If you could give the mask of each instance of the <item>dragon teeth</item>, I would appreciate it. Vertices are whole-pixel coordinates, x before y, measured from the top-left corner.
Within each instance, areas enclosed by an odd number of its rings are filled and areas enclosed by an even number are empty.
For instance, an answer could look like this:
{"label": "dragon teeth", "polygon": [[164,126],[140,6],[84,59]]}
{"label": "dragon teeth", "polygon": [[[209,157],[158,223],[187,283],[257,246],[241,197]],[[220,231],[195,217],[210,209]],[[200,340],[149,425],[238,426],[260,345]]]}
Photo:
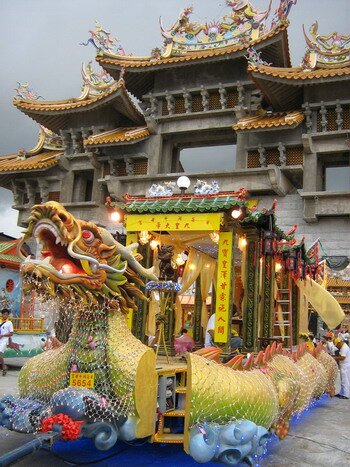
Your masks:
{"label": "dragon teeth", "polygon": [[46,264],[50,264],[50,257],[48,256],[46,257],[41,261]]}

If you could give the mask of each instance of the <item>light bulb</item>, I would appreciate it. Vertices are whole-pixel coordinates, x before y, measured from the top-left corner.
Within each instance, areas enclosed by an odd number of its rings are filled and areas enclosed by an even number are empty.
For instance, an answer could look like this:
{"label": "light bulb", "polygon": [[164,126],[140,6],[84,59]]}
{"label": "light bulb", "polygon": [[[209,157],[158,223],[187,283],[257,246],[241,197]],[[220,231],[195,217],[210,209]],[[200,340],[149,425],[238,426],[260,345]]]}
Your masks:
{"label": "light bulb", "polygon": [[240,209],[234,209],[233,211],[232,209],[231,215],[234,219],[238,219],[241,216],[242,212]]}
{"label": "light bulb", "polygon": [[114,222],[120,222],[121,218],[121,216],[119,212],[117,211],[113,211],[110,216],[111,220]]}

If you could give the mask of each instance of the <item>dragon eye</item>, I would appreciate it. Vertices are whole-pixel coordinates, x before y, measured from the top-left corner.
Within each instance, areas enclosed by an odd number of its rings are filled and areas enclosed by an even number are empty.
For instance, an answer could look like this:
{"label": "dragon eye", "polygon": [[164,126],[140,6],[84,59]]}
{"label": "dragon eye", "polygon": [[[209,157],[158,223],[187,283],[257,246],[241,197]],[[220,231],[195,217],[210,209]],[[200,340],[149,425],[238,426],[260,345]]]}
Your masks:
{"label": "dragon eye", "polygon": [[83,230],[82,232],[82,236],[83,240],[87,243],[92,243],[94,241],[95,237],[93,233],[91,231],[87,230]]}

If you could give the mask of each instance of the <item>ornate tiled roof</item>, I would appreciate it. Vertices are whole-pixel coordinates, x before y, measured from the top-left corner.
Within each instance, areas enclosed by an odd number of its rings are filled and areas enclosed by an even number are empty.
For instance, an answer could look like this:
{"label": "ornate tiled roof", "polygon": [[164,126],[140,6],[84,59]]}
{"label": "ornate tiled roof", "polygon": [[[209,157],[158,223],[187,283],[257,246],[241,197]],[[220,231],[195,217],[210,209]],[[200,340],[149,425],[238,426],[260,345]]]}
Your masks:
{"label": "ornate tiled roof", "polygon": [[24,99],[15,98],[13,102],[16,107],[20,109],[33,111],[37,110],[44,111],[55,111],[77,109],[84,107],[86,107],[104,100],[118,90],[125,87],[123,79],[117,82],[113,82],[113,85],[109,86],[104,92],[91,98],[86,89],[78,98],[73,98],[64,100],[50,101],[44,101]]}
{"label": "ornate tiled roof", "polygon": [[300,111],[294,111],[296,112],[282,113],[267,115],[266,113],[258,114],[240,119],[232,128],[236,131],[244,131],[254,129],[266,129],[278,127],[294,127],[300,124],[304,119],[304,114]]}
{"label": "ornate tiled roof", "polygon": [[151,198],[141,197],[134,197],[130,195],[125,195],[125,204],[120,207],[128,212],[139,213],[155,213],[206,212],[215,212],[229,209],[235,206],[249,205],[249,201],[244,201],[239,191],[231,193],[223,193],[212,195],[174,195],[170,197],[155,197]]}
{"label": "ornate tiled roof", "polygon": [[40,125],[40,132],[38,142],[34,148],[28,151],[21,149],[15,154],[0,156],[0,172],[10,172],[32,170],[41,170],[58,164],[60,156],[63,152],[63,149],[61,137]]}
{"label": "ornate tiled roof", "polygon": [[17,254],[13,254],[15,250],[14,250],[17,245],[19,241],[18,239],[6,242],[0,242],[0,262],[9,263],[7,262],[13,263],[18,266],[21,260],[21,259]]}
{"label": "ornate tiled roof", "polygon": [[306,34],[304,26],[303,27],[304,35],[308,48],[302,62],[302,68],[310,70],[320,68],[324,68],[328,69],[335,68],[342,68],[350,66],[350,35],[346,35],[334,32],[326,36],[320,35],[318,31],[318,23],[316,20],[309,29],[310,37]]}
{"label": "ornate tiled roof", "polygon": [[255,74],[256,73],[264,77],[264,76],[277,78],[289,80],[303,80],[301,81],[309,80],[325,78],[329,78],[345,76],[350,75],[350,67],[340,68],[318,69],[311,71],[305,70],[301,67],[287,68],[282,68],[263,65],[251,65],[248,67],[248,71]]}
{"label": "ornate tiled roof", "polygon": [[151,135],[147,127],[134,127],[132,128],[119,128],[104,132],[98,134],[92,135],[84,141],[84,145],[86,146],[109,145],[114,143],[127,142],[134,142],[141,139],[146,138]]}
{"label": "ornate tiled roof", "polygon": [[51,151],[47,152],[43,152],[39,154],[30,157],[22,156],[17,154],[6,156],[0,157],[0,172],[7,172],[44,169],[58,164],[61,152],[55,151]]}
{"label": "ornate tiled roof", "polygon": [[224,45],[220,47],[203,49],[196,51],[190,51],[185,54],[167,57],[163,57],[155,58],[150,56],[146,57],[127,56],[123,55],[111,54],[105,52],[95,58],[102,66],[105,64],[114,64],[124,68],[132,68],[151,67],[175,63],[188,62],[205,58],[224,56],[224,55],[246,50],[248,46],[253,46],[259,44],[268,39],[278,35],[281,32],[286,30],[286,25],[284,24],[273,29],[256,39],[249,42],[242,42],[231,45]]}

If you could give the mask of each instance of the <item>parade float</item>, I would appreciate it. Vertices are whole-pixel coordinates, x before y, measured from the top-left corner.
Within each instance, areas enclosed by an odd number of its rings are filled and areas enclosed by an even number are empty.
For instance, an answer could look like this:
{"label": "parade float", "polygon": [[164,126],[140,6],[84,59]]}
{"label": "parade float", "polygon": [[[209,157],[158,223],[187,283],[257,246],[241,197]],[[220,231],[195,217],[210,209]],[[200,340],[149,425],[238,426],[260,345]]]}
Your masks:
{"label": "parade float", "polygon": [[[1,399],[1,424],[9,429],[21,432],[59,431],[62,440],[75,440],[81,437],[91,438],[98,450],[108,450],[118,442],[145,439],[157,443],[180,443],[197,462],[219,461],[229,465],[245,462],[252,464],[266,451],[266,444],[273,432],[282,439],[287,435],[290,418],[306,409],[324,393],[333,394],[337,367],[333,359],[319,347],[311,354],[304,345],[290,347],[293,337],[282,332],[277,337],[272,334],[263,336],[263,351],[240,354],[226,360],[219,357],[229,355],[229,325],[232,294],[234,243],[237,233],[246,235],[248,252],[244,259],[248,272],[244,276],[243,309],[263,313],[252,297],[259,295],[259,283],[271,278],[275,260],[283,254],[279,250],[279,242],[287,249],[294,249],[297,242],[299,252],[291,270],[286,267],[286,276],[294,281],[311,281],[301,243],[292,240],[276,227],[273,210],[257,211],[254,201],[245,199],[245,189],[237,193],[224,193],[168,196],[134,200],[129,195],[123,208],[132,211],[139,202],[144,208],[167,203],[167,214],[127,214],[124,220],[127,229],[134,234],[147,226],[156,225],[165,234],[162,223],[166,223],[169,235],[174,231],[188,232],[192,221],[198,235],[216,232],[219,238],[216,247],[218,262],[215,310],[219,319],[215,331],[216,347],[200,349],[194,353],[188,353],[186,363],[168,357],[164,340],[163,358],[135,337],[129,329],[127,316],[132,308],[137,315],[140,304],[151,305],[149,294],[159,291],[160,317],[167,315],[176,330],[176,294],[182,290],[166,264],[160,271],[160,281],[153,267],[145,267],[140,263],[141,255],[137,252],[138,242],[123,247],[109,232],[93,223],[76,219],[60,204],[52,201],[33,207],[24,240],[34,236],[42,247],[38,258],[27,257],[20,268],[26,290],[33,290],[45,300],[58,299],[61,304],[56,334],[61,340],[58,346],[30,359],[21,370],[19,378],[19,398],[8,396]],[[250,347],[249,312],[245,311],[244,351]],[[250,281],[253,269],[262,274],[261,280]],[[265,292],[270,308],[276,299]],[[160,348],[164,334],[160,333],[157,340]],[[270,331],[276,334],[275,323],[270,323]],[[267,274],[263,262],[271,261]],[[170,205],[183,209],[175,213]],[[259,316],[259,329],[265,328]],[[277,327],[288,327],[284,320]],[[194,202],[202,206],[199,214]],[[193,212],[188,215],[190,199]],[[72,316],[71,329],[66,323]],[[284,256],[287,264],[291,254]],[[257,350],[257,339],[252,347]],[[159,322],[163,330],[164,319]],[[224,275],[226,286],[222,287]]]}

